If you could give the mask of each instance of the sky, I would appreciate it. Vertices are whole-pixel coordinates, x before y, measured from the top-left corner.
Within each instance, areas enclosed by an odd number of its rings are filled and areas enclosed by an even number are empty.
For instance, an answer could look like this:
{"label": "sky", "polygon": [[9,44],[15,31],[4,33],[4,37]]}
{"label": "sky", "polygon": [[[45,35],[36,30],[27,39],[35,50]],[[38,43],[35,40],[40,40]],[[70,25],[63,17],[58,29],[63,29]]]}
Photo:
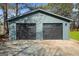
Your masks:
{"label": "sky", "polygon": [[[35,5],[39,7],[39,6],[43,5],[47,5],[49,3],[31,3],[31,6],[34,7]],[[20,10],[20,14],[27,13],[25,12],[31,11],[26,7]],[[14,8],[16,4],[14,3],[9,3],[8,6],[13,6]],[[14,11],[10,10],[9,10],[8,14],[14,14]],[[0,9],[0,15],[4,14],[3,13],[2,9]],[[23,4],[19,4],[19,7],[22,8]]]}
{"label": "sky", "polygon": [[2,9],[0,9],[0,15],[4,14],[3,13]]}

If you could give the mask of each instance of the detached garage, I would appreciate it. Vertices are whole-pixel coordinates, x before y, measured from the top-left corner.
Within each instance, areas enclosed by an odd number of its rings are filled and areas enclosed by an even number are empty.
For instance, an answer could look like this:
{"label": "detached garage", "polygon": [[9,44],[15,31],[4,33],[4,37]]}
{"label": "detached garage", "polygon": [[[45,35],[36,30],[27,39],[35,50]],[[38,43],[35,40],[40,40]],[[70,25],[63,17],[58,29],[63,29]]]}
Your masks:
{"label": "detached garage", "polygon": [[70,26],[70,22],[71,20],[65,17],[60,16],[44,10],[40,9],[35,9],[37,10],[34,10],[23,15],[13,18],[12,18],[8,20],[9,32],[9,39],[12,40],[49,40],[47,39],[51,40],[50,39],[52,40],[59,39],[57,40],[62,39],[60,40],[65,39],[69,39],[68,33],[69,31]]}

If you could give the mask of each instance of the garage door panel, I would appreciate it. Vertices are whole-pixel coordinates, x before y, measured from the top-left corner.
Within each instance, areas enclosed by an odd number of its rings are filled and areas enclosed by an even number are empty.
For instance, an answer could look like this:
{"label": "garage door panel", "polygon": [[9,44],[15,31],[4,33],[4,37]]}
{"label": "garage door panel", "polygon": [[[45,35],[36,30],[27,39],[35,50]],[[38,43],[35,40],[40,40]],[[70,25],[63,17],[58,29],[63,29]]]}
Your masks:
{"label": "garage door panel", "polygon": [[19,39],[36,39],[36,24],[34,23],[17,23],[16,26],[16,35],[17,33],[16,38]]}
{"label": "garage door panel", "polygon": [[46,39],[62,39],[62,24],[60,23],[44,23],[43,26],[43,38]]}

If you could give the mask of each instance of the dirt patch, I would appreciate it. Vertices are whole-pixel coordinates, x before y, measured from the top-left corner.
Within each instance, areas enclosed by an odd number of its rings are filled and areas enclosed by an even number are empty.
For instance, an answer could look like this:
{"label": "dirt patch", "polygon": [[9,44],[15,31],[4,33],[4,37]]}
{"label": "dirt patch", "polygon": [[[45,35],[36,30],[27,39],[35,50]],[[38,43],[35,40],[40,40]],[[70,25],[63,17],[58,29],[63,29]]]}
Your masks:
{"label": "dirt patch", "polygon": [[6,43],[5,45],[1,46],[0,47],[0,55],[7,56],[11,55],[14,56],[79,56],[79,42],[78,41],[66,40],[19,40],[15,41],[11,41]]}

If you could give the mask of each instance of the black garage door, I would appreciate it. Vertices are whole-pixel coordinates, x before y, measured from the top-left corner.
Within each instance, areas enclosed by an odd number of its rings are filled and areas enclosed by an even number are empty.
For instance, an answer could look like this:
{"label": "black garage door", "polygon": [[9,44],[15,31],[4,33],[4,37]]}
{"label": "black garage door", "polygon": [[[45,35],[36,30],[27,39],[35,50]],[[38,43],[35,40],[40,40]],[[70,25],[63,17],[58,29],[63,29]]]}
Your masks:
{"label": "black garage door", "polygon": [[46,39],[62,39],[63,37],[63,27],[61,23],[44,23],[43,26],[43,38]]}
{"label": "black garage door", "polygon": [[36,39],[36,24],[34,23],[17,23],[16,26],[16,38],[19,39],[27,39],[25,40],[32,39]]}

